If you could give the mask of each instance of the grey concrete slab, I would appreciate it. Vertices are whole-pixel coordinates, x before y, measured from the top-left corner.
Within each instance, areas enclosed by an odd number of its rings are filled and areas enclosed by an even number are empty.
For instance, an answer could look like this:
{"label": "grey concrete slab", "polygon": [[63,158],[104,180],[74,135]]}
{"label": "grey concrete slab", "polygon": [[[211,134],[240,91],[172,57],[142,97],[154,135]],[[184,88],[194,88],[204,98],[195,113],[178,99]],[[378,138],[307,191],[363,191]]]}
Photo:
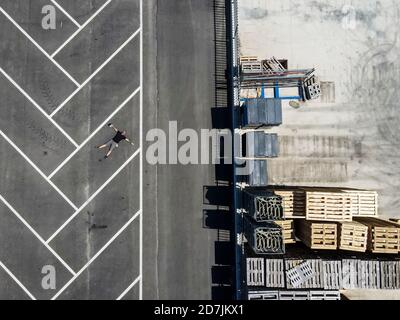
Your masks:
{"label": "grey concrete slab", "polygon": [[60,300],[66,299],[81,300],[114,300],[118,298],[139,275],[139,241],[140,237],[139,228],[139,220],[135,219],[127,228],[80,276],[59,296]]}
{"label": "grey concrete slab", "polygon": [[46,15],[42,13],[42,9],[47,5],[52,5],[48,0],[4,0],[1,3],[1,7],[26,31],[47,53],[51,54],[79,28],[54,5],[56,16],[56,29],[44,29],[42,26],[42,20]]}
{"label": "grey concrete slab", "polygon": [[[0,259],[29,291],[36,299],[50,299],[56,292],[56,290],[44,290],[41,285],[43,276],[42,269],[45,266],[53,266],[55,270],[56,280],[56,289],[59,289],[73,276],[57,259],[7,207],[2,203],[0,203],[0,230],[0,241],[1,245],[0,250]],[[1,294],[6,294],[3,289]]]}
{"label": "grey concrete slab", "polygon": [[0,130],[20,148],[45,174],[50,174],[75,148],[71,142],[53,124],[2,75],[0,75],[0,109],[1,113],[0,122]]}
{"label": "grey concrete slab", "polygon": [[139,0],[114,0],[80,33],[59,53],[54,58],[79,81],[83,82],[139,28],[140,24]]}
{"label": "grey concrete slab", "polygon": [[110,120],[116,127],[127,131],[127,135],[136,143],[134,147],[123,140],[108,159],[102,159],[106,153],[106,149],[99,150],[95,147],[108,141],[116,134],[113,130],[106,126],[99,131],[92,140],[81,149],[51,180],[79,207],[95,192],[124,164],[126,160],[138,150],[139,146],[139,121],[138,117],[139,111],[139,97],[136,95],[126,106]]}
{"label": "grey concrete slab", "polygon": [[400,121],[398,109],[399,93],[399,79],[398,75],[400,50],[397,33],[400,4],[395,1],[356,0],[348,3],[338,0],[322,0],[312,1],[292,0],[272,1],[245,0],[239,2],[240,53],[244,55],[258,55],[261,59],[273,57],[288,59],[289,68],[315,67],[323,90],[321,98],[304,104],[300,109],[294,110],[284,103],[283,107],[284,119],[283,124],[277,131],[278,135],[287,137],[281,143],[282,157],[269,163],[269,176],[272,183],[295,185],[360,188],[377,190],[379,194],[379,210],[381,215],[387,217],[398,217],[400,198],[399,170],[400,166],[398,148]]}
{"label": "grey concrete slab", "polygon": [[23,289],[12,279],[10,275],[8,275],[1,267],[0,269],[0,281],[1,285],[0,296],[0,300],[31,300],[31,299],[27,293],[25,293]]}
{"label": "grey concrete slab", "polygon": [[81,268],[96,254],[127,221],[137,213],[140,207],[139,191],[140,189],[140,181],[139,158],[135,158],[111,183],[70,222],[66,227],[50,244],[63,258],[70,266],[77,270]]}
{"label": "grey concrete slab", "polygon": [[54,118],[78,143],[83,142],[115,109],[140,86],[140,40],[139,35],[129,44],[98,74],[58,112]]}
{"label": "grey concrete slab", "polygon": [[48,59],[2,14],[0,16],[0,24],[2,27],[0,30],[0,66],[47,112],[51,112],[73,92],[76,87],[70,79],[64,74]]}
{"label": "grey concrete slab", "polygon": [[0,171],[0,193],[18,212],[44,239],[50,235],[75,211],[21,156],[12,147],[12,146],[2,138],[0,140],[0,148],[2,161],[2,165]]}
{"label": "grey concrete slab", "polygon": [[81,24],[85,23],[92,15],[96,13],[107,0],[56,0],[76,21]]}

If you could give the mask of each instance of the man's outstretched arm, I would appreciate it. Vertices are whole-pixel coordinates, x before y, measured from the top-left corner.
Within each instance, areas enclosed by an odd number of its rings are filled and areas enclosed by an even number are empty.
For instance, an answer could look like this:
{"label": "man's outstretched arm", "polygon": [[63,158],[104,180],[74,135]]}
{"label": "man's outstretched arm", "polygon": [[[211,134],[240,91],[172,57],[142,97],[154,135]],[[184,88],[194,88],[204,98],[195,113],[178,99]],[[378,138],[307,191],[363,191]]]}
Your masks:
{"label": "man's outstretched arm", "polygon": [[127,138],[124,140],[128,142],[132,145],[134,145],[134,143]]}
{"label": "man's outstretched arm", "polygon": [[116,132],[118,132],[118,129],[111,123],[109,123],[108,126],[114,130]]}

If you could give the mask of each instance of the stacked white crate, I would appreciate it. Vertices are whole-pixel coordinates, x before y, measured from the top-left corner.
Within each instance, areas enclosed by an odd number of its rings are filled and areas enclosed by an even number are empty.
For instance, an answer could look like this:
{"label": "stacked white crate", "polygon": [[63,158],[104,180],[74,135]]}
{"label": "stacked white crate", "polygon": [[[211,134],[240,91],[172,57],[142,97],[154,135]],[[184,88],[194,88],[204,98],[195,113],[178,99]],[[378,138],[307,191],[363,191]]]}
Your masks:
{"label": "stacked white crate", "polygon": [[264,258],[247,258],[247,285],[250,286],[263,286],[265,285],[264,266]]}
{"label": "stacked white crate", "polygon": [[282,259],[269,259],[267,258],[265,262],[265,286],[269,288],[285,288],[284,260]]}
{"label": "stacked white crate", "polygon": [[323,271],[323,284],[324,284],[323,288],[326,290],[338,290],[342,288],[342,265],[341,261],[322,261]]}

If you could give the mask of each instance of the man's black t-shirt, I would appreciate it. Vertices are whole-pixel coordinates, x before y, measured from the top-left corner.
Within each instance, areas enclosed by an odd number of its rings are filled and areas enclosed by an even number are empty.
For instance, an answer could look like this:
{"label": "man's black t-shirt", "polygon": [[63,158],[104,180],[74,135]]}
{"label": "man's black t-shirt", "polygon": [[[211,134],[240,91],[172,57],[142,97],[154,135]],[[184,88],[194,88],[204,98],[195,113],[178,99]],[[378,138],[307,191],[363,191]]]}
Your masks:
{"label": "man's black t-shirt", "polygon": [[121,131],[118,131],[116,135],[114,136],[113,141],[117,143],[120,143],[121,141],[126,139],[127,137],[124,135],[123,135]]}

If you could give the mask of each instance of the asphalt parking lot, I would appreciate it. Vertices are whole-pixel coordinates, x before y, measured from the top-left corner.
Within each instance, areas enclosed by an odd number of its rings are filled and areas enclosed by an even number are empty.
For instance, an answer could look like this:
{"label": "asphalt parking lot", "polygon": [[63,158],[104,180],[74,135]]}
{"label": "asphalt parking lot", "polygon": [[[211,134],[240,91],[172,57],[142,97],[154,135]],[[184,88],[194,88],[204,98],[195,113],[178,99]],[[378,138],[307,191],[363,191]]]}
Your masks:
{"label": "asphalt parking lot", "polygon": [[[204,225],[205,210],[215,208],[204,200],[204,189],[216,185],[216,171],[214,165],[148,165],[145,158],[147,131],[154,128],[168,129],[169,121],[177,121],[178,129],[189,128],[199,130],[213,127],[211,109],[216,106],[215,89],[215,8],[213,0],[148,0],[56,0],[29,0],[3,0],[0,4],[0,91],[1,95],[0,144],[0,299],[209,299],[214,297],[215,265],[222,264],[215,255],[221,239],[221,232]],[[105,125],[110,122],[127,131],[135,146],[122,142],[109,159],[103,160],[104,152],[94,148],[113,137],[113,131]],[[42,6],[55,4],[57,20],[56,29],[44,30],[41,25]],[[56,288],[43,288],[43,266],[53,266],[56,276]]]}

